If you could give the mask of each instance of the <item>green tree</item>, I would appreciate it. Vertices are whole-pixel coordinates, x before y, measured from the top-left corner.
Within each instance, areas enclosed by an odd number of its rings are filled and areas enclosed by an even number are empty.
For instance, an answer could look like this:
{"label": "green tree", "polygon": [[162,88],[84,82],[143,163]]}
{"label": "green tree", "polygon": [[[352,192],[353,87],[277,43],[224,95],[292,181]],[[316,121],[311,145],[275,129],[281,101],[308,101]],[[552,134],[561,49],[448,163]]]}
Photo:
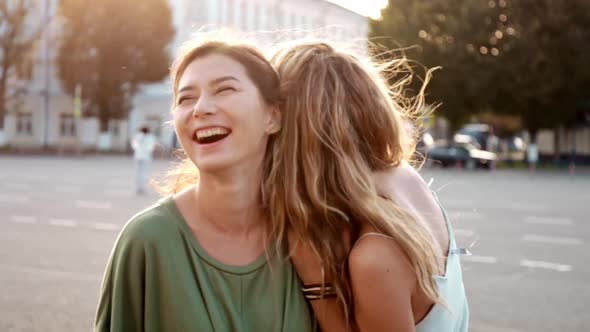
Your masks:
{"label": "green tree", "polygon": [[471,116],[484,110],[499,114],[518,115],[534,139],[539,129],[552,128],[575,121],[580,112],[587,112],[590,89],[590,66],[585,65],[590,57],[590,2],[583,0],[556,1],[552,0],[494,0],[484,1],[462,0],[451,1],[437,0],[391,0],[388,7],[382,12],[384,18],[371,24],[373,38],[386,36],[385,46],[392,48],[417,46],[407,52],[409,57],[429,67],[442,66],[442,70],[436,73],[428,90],[430,101],[441,102],[440,112],[456,126]]}
{"label": "green tree", "polygon": [[487,2],[466,0],[447,1],[443,0],[389,0],[389,6],[382,11],[382,19],[371,22],[371,36],[374,41],[388,48],[407,48],[405,52],[408,57],[429,68],[442,66],[435,74],[429,86],[427,102],[440,103],[438,111],[449,120],[454,128],[467,120],[471,115],[489,106],[490,99],[482,91],[488,90],[489,78],[493,72],[490,66],[494,58],[498,56],[499,48],[506,40],[495,35],[499,25],[503,24],[499,6],[491,7]]}
{"label": "green tree", "polygon": [[11,79],[27,78],[29,71],[26,67],[31,64],[31,52],[41,33],[41,25],[36,26],[30,22],[35,11],[39,9],[36,5],[37,2],[32,0],[16,0],[10,1],[0,0],[0,146],[5,145],[4,132],[6,107],[8,99],[13,96],[9,89],[9,83]]}
{"label": "green tree", "polygon": [[98,116],[101,134],[108,133],[109,119],[125,118],[128,112],[131,98],[137,91],[140,84],[160,81],[167,75],[169,64],[168,46],[174,35],[171,10],[167,0],[101,0],[90,3],[85,0],[59,0],[59,14],[63,19],[64,27],[58,58],[59,75],[64,88],[70,95],[74,95],[77,85],[82,86],[82,94],[86,107],[86,112]]}
{"label": "green tree", "polygon": [[590,68],[587,64],[590,56],[590,15],[590,3],[584,0],[555,1],[547,0],[521,0],[508,2],[506,13],[513,38],[505,46],[496,66],[496,79],[503,82],[496,91],[497,95],[494,99],[494,108],[499,112],[506,112],[519,115],[534,139],[539,130],[545,128],[553,128],[570,123],[575,120],[577,114],[584,111],[584,101],[590,98]]}

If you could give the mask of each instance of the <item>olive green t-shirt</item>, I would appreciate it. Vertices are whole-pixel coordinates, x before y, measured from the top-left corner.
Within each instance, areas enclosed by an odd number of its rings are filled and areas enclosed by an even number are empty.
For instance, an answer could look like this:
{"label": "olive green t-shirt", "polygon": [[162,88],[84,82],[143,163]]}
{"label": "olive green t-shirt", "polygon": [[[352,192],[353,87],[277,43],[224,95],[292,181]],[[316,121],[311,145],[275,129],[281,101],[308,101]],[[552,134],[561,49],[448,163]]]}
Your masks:
{"label": "olive green t-shirt", "polygon": [[232,266],[224,264],[209,255],[200,245],[178,209],[172,197],[168,197],[132,218],[123,229],[117,240],[106,269],[95,324],[95,331],[220,331],[258,332],[269,331],[314,331],[316,326],[307,304],[300,291],[300,283],[290,261],[272,253],[264,254],[255,261],[245,266]]}

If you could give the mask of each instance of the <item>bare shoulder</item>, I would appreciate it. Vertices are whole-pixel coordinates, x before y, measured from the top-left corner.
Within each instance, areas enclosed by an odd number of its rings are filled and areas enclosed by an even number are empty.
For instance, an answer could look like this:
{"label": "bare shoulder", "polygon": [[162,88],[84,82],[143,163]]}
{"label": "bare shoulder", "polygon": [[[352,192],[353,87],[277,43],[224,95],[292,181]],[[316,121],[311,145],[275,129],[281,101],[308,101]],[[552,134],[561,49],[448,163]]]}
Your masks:
{"label": "bare shoulder", "polygon": [[352,249],[349,256],[349,271],[353,283],[375,282],[391,280],[393,278],[399,281],[405,280],[407,283],[399,284],[400,287],[407,287],[415,284],[415,274],[410,261],[402,249],[392,238],[376,235],[367,235],[362,238]]}
{"label": "bare shoulder", "polygon": [[403,162],[397,167],[393,167],[387,170],[374,173],[374,181],[380,193],[390,198],[398,200],[402,197],[404,201],[411,199],[422,198],[426,195],[430,195],[430,189],[419,173],[407,162]]}
{"label": "bare shoulder", "polygon": [[[448,251],[449,241],[447,226],[442,209],[432,193],[429,187],[418,172],[408,162],[403,162],[397,167],[380,172],[374,174],[375,184],[379,194],[391,199],[402,208],[413,214],[417,221],[422,223],[428,227],[432,233],[438,244],[437,253],[441,257]],[[441,261],[441,269],[443,265]]]}

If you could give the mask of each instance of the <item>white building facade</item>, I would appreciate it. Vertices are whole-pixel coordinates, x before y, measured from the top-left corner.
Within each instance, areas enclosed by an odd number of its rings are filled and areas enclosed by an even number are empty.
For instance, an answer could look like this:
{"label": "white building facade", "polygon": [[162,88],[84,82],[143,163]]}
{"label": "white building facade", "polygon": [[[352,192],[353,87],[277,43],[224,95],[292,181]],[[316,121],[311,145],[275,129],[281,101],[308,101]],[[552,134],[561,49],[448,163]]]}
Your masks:
{"label": "white building facade", "polygon": [[[319,0],[170,0],[176,35],[170,47],[172,58],[180,45],[198,31],[213,31],[225,28],[249,34],[263,46],[268,46],[278,40],[284,41],[290,38],[299,38],[312,32],[336,41],[358,43],[361,48],[365,47],[368,30],[368,18],[327,1]],[[73,99],[62,91],[55,64],[57,41],[52,41],[59,38],[59,27],[53,24],[45,33],[36,54],[32,78],[27,83],[27,96],[22,106],[7,109],[5,128],[5,134],[8,145],[17,149],[32,149],[44,147],[59,150],[69,150],[74,149],[93,150],[98,147],[99,135],[98,119],[92,118],[75,119]],[[111,140],[103,149],[118,151],[127,151],[129,138],[138,127],[145,124],[150,126],[161,144],[166,147],[174,146],[176,141],[173,129],[169,124],[172,93],[169,79],[162,83],[143,86],[133,101],[133,107],[127,120],[113,120],[110,127]],[[39,13],[55,16],[57,0],[48,0],[47,11]]]}

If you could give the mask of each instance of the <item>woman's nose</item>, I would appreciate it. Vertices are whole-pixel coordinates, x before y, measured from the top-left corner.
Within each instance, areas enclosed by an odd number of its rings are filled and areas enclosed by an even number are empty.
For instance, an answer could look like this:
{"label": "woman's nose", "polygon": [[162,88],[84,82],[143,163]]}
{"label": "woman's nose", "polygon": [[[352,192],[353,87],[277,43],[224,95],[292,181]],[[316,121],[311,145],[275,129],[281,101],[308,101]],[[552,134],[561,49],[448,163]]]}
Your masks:
{"label": "woman's nose", "polygon": [[197,101],[194,106],[193,111],[193,116],[196,117],[207,115],[210,115],[215,113],[216,109],[215,105],[211,99],[211,98],[205,95],[202,95]]}

